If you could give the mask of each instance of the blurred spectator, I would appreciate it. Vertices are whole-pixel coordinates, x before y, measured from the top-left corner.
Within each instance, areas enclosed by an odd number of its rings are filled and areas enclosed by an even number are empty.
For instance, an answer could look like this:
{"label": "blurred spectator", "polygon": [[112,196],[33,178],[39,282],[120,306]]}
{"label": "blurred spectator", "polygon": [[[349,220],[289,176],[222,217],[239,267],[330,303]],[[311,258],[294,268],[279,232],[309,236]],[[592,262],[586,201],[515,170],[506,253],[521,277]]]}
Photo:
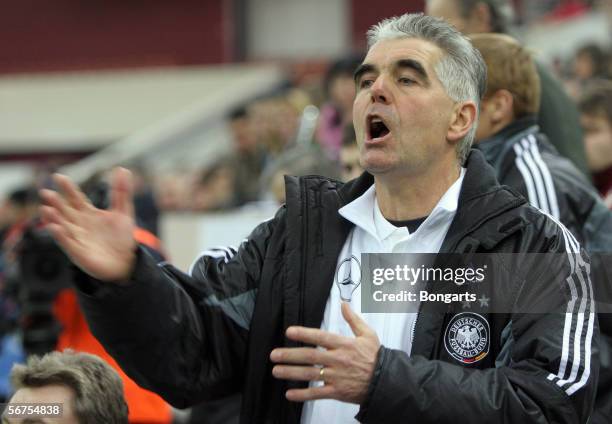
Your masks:
{"label": "blurred spectator", "polygon": [[[582,133],[580,127],[578,112],[572,100],[564,90],[562,86],[542,64],[536,63],[541,85],[540,108],[538,114],[538,123],[543,133],[547,135],[549,139],[561,154],[569,158],[585,175],[589,175],[584,149]],[[467,34],[490,32],[498,32],[507,33],[513,18],[513,8],[510,0],[426,0],[426,13],[443,18],[454,25],[461,31]]]}
{"label": "blurred spectator", "polygon": [[363,57],[354,55],[339,60],[332,64],[325,75],[324,82],[324,91],[327,101],[321,108],[319,125],[317,132],[317,139],[323,147],[326,154],[332,159],[337,160],[339,155],[342,144],[344,128],[352,122],[352,112],[353,102],[355,95],[355,86],[353,76],[354,71],[362,62]]}
{"label": "blurred spectator", "polygon": [[159,208],[157,202],[150,179],[143,165],[135,165],[129,167],[132,172],[134,185],[134,211],[138,221],[138,225],[155,235],[158,235]]}
{"label": "blurred spectator", "polygon": [[[9,404],[61,404],[62,409],[60,417],[50,419],[48,422],[72,424],[119,424],[128,423],[128,408],[123,396],[123,389],[121,381],[117,373],[98,357],[87,354],[67,351],[63,352],[54,352],[41,357],[33,356],[29,358],[26,365],[15,365],[11,374],[13,386],[16,390]],[[27,417],[16,418],[7,417],[8,407],[3,417],[3,423],[36,423],[44,421]]]}
{"label": "blurred spectator", "polygon": [[37,214],[39,203],[38,193],[36,188],[32,187],[27,187],[13,191],[9,196],[3,207],[4,216],[2,219],[3,229],[2,231],[4,236],[2,241],[5,252],[11,249],[19,240],[23,231],[27,225]]}
{"label": "blurred spectator", "polygon": [[574,58],[573,69],[575,77],[582,83],[592,79],[608,78],[608,59],[606,51],[601,47],[594,43],[589,43],[579,48],[576,52]]}
{"label": "blurred spectator", "polygon": [[443,18],[453,25],[460,31],[466,34],[483,33],[493,32],[498,33],[508,33],[515,17],[513,4],[507,0],[426,0],[426,14]]}
{"label": "blurred spectator", "polygon": [[[570,161],[560,155],[539,130],[534,115],[538,108],[540,85],[535,65],[527,51],[515,40],[508,36],[500,34],[479,34],[472,37],[473,44],[481,53],[486,63],[488,80],[487,89],[480,106],[480,117],[476,135],[477,147],[483,151],[487,160],[495,169],[499,182],[518,191],[533,205],[564,224],[591,256],[591,279],[598,290],[608,287],[609,254],[612,250],[612,215],[589,183]],[[599,375],[594,411],[591,422],[595,424],[608,423],[612,409],[612,369],[611,352],[612,321],[608,313],[598,315],[601,334]],[[597,254],[604,251],[604,256]]]}
{"label": "blurred spectator", "polygon": [[155,179],[155,189],[157,196],[157,201],[161,210],[166,211],[173,211],[189,209],[191,196],[192,196],[191,189],[193,185],[192,175],[179,170],[172,172],[165,172],[159,175]]}
{"label": "blurred spectator", "polygon": [[[259,179],[267,161],[266,145],[258,139],[257,134],[254,130],[253,123],[259,119],[260,124],[265,124],[267,118],[265,113],[257,119],[250,116],[250,110],[245,107],[240,107],[232,112],[229,117],[229,123],[234,140],[234,153],[229,160],[229,168],[233,174],[233,186],[232,191],[234,198],[231,203],[237,206],[259,199],[260,193]],[[216,178],[224,178],[223,173],[218,174]],[[270,110],[271,114],[277,112]],[[272,142],[268,139],[268,143]]]}
{"label": "blurred spectator", "polygon": [[124,373],[116,362],[106,351],[91,332],[77,301],[76,295],[73,289],[65,289],[58,294],[53,305],[55,315],[62,327],[62,331],[59,336],[56,349],[60,351],[69,348],[79,352],[86,352],[100,357],[115,370],[123,383],[123,393],[129,408],[129,423],[134,424],[169,424],[172,419],[171,408],[163,399],[156,394],[140,387],[128,376]]}
{"label": "blurred spectator", "polygon": [[220,161],[207,169],[202,173],[199,179],[195,184],[191,209],[198,211],[213,211],[227,209],[234,206],[235,202],[234,188],[235,186],[235,170],[230,164],[225,161]]}
{"label": "blurred spectator", "polygon": [[363,169],[361,166],[360,161],[359,148],[356,141],[356,137],[353,125],[351,124],[345,128],[344,133],[342,147],[340,153],[340,160],[342,179],[345,182],[356,178],[363,173]]}
{"label": "blurred spectator", "polygon": [[[495,168],[499,182],[519,191],[531,204],[558,219],[571,231],[579,242],[588,249],[590,238],[587,231],[589,227],[586,223],[592,223],[594,207],[599,201],[599,197],[585,177],[565,158],[558,154],[545,135],[541,133],[535,119],[539,104],[540,83],[536,66],[529,52],[510,36],[499,34],[477,34],[472,36],[472,43],[481,53],[487,66],[487,90],[481,102],[479,122],[476,134],[477,147],[483,151],[487,160]],[[600,204],[604,216],[611,215]]]}
{"label": "blurred spectator", "polygon": [[293,145],[299,124],[300,113],[303,111],[298,108],[301,106],[300,101],[295,102],[291,95],[293,91],[290,90],[283,93],[255,101],[248,108],[248,113],[251,120],[258,145],[266,151],[268,155],[268,159],[272,159],[278,156]]}
{"label": "blurred spectator", "polygon": [[9,394],[9,376],[10,368],[14,362],[21,362],[24,358],[24,352],[20,335],[18,331],[19,315],[19,308],[17,304],[14,285],[10,281],[11,277],[17,272],[15,264],[18,244],[28,224],[36,215],[39,202],[37,191],[32,187],[14,190],[3,203],[0,212],[0,243],[1,247],[0,252],[0,400],[4,400]]}
{"label": "blurred spectator", "polygon": [[317,175],[323,175],[332,178],[339,178],[339,172],[337,163],[328,159],[322,151],[317,145],[309,147],[298,146],[284,153],[266,173],[263,178],[264,184],[272,193],[275,200],[280,204],[285,203],[285,186],[284,179],[285,175],[294,176]]}
{"label": "blurred spectator", "polygon": [[612,209],[612,81],[600,81],[592,85],[583,96],[579,103],[582,124],[585,134],[585,144],[589,168],[593,174],[595,185],[604,199],[608,207]]}

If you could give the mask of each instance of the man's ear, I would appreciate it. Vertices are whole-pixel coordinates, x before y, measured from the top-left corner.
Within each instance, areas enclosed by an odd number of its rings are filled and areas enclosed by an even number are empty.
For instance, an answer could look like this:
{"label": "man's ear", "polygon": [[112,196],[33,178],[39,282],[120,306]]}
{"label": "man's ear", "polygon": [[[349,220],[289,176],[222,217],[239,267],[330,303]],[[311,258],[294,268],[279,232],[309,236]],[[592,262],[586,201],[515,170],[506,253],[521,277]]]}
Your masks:
{"label": "man's ear", "polygon": [[454,142],[458,141],[464,138],[471,128],[475,123],[477,112],[477,108],[475,103],[471,101],[467,101],[457,105],[452,115],[451,120],[447,134],[447,140]]}
{"label": "man's ear", "polygon": [[506,125],[514,120],[514,97],[507,89],[502,89],[496,91],[491,97],[490,95],[491,119],[493,124],[499,124]]}

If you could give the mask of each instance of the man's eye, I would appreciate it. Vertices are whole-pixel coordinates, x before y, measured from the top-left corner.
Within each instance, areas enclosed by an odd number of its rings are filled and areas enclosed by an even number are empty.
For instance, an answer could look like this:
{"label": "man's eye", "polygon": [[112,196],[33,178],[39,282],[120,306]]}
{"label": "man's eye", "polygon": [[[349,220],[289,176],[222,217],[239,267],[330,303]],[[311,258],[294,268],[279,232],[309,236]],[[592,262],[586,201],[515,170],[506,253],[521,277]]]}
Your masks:
{"label": "man's eye", "polygon": [[416,81],[412,79],[405,77],[400,77],[398,80],[399,83],[403,85],[411,85],[416,83]]}
{"label": "man's eye", "polygon": [[372,85],[374,81],[371,79],[363,79],[360,83],[360,88],[368,88]]}

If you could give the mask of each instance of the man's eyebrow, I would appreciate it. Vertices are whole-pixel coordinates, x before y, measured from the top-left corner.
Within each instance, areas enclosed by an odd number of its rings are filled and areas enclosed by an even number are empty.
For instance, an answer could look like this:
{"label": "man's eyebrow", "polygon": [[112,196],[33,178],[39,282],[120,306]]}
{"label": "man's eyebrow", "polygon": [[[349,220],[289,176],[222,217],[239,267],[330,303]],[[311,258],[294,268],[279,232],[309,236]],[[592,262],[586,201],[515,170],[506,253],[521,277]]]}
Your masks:
{"label": "man's eyebrow", "polygon": [[373,72],[376,71],[376,67],[374,65],[365,63],[358,66],[354,73],[354,79],[355,83],[358,83],[362,75],[369,72]]}
{"label": "man's eyebrow", "polygon": [[425,69],[421,63],[415,60],[411,59],[401,59],[396,62],[396,67],[401,69],[402,68],[409,68],[413,70],[422,77],[425,83],[428,84],[430,83],[429,77]]}

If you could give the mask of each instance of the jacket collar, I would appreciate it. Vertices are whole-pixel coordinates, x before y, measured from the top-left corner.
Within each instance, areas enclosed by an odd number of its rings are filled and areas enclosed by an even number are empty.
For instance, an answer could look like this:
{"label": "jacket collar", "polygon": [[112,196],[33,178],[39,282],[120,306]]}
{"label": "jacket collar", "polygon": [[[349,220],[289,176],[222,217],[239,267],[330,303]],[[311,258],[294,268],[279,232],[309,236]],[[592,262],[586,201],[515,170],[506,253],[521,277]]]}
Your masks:
{"label": "jacket collar", "polygon": [[537,124],[537,119],[535,115],[530,115],[516,120],[511,123],[495,134],[483,140],[474,146],[483,153],[487,162],[494,165],[495,169],[498,169],[497,163],[505,156],[504,152],[518,140],[526,135],[539,132],[539,128]]}
{"label": "jacket collar", "polygon": [[480,235],[473,240],[473,250],[477,245],[486,244],[490,248],[509,235],[508,231],[500,232],[495,228],[483,227],[483,223],[492,218],[526,203],[525,199],[519,194],[507,186],[500,186],[496,178],[494,169],[487,162],[483,154],[478,150],[472,149],[466,163],[467,170],[459,200],[459,204],[457,212],[449,230],[440,252],[449,252],[464,251],[458,245],[466,236],[480,229]]}

